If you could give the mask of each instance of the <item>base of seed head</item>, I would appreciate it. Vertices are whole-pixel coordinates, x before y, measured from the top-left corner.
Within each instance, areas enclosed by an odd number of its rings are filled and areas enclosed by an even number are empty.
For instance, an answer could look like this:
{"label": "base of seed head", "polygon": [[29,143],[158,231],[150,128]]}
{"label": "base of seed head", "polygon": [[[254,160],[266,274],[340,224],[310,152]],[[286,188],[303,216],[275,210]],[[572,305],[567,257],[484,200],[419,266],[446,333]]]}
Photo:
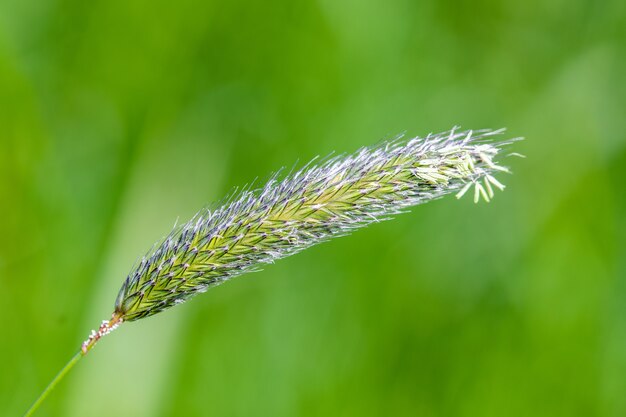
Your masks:
{"label": "base of seed head", "polygon": [[96,330],[92,330],[87,340],[85,340],[81,346],[81,351],[82,355],[86,355],[95,345],[100,339],[115,330],[123,321],[122,315],[118,313],[114,313],[110,320],[103,320],[97,331]]}

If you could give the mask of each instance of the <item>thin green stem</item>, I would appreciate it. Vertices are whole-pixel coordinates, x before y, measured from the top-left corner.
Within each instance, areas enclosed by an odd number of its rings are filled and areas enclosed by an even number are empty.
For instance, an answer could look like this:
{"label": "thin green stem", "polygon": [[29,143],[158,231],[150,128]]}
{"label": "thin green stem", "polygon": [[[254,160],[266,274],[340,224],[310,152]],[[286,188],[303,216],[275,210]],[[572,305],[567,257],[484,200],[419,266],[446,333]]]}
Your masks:
{"label": "thin green stem", "polygon": [[122,314],[118,312],[114,312],[110,320],[104,320],[101,324],[97,331],[92,331],[87,340],[81,345],[81,349],[77,352],[49,384],[33,404],[24,415],[24,417],[29,417],[38,409],[41,404],[53,389],[73,367],[78,362],[82,356],[86,355],[95,345],[101,338],[117,328],[123,321]]}
{"label": "thin green stem", "polygon": [[24,417],[29,417],[38,409],[41,404],[53,389],[63,378],[80,359],[83,355],[82,351],[78,351],[70,360],[61,370],[49,384],[33,404],[24,415]]}

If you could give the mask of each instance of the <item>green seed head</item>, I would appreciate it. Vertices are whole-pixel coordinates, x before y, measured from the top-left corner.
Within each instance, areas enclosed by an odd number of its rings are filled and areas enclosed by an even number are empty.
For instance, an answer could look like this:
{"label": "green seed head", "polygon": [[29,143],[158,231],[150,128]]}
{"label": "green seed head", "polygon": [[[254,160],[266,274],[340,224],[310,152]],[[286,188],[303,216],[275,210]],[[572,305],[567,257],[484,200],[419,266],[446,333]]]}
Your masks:
{"label": "green seed head", "polygon": [[459,198],[474,186],[474,201],[492,199],[494,188],[504,189],[503,185],[494,178],[494,173],[508,170],[494,162],[503,146],[513,141],[494,141],[493,137],[502,131],[453,131],[407,140],[398,139],[375,147],[364,148],[351,155],[333,158],[319,164],[310,163],[302,169],[281,179],[275,174],[262,189],[241,191],[216,210],[203,210],[188,222],[177,228],[140,261],[127,277],[116,299],[114,316],[120,321],[132,321],[155,314],[242,273],[258,270],[262,265],[287,256],[330,238],[347,234],[356,229],[382,220],[409,207],[426,202],[450,193],[456,193]]}

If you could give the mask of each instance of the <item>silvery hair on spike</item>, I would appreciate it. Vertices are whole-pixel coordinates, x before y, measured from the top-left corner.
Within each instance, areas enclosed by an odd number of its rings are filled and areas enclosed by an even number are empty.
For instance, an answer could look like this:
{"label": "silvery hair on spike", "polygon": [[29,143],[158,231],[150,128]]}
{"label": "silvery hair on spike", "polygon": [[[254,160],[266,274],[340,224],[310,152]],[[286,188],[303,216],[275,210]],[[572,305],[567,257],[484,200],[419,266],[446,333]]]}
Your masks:
{"label": "silvery hair on spike", "polygon": [[124,321],[132,321],[153,315],[240,274],[257,270],[262,266],[334,237],[342,236],[371,223],[383,220],[410,207],[453,193],[459,198],[473,188],[475,201],[493,199],[495,188],[502,190],[504,186],[493,176],[499,172],[509,172],[494,161],[503,148],[517,139],[499,141],[494,138],[504,130],[453,131],[405,140],[400,138],[371,147],[365,147],[350,155],[334,157],[319,163],[311,162],[298,171],[281,178],[275,173],[262,188],[256,190],[246,189],[233,195],[216,210],[203,210],[188,222],[176,228],[137,264],[125,280],[116,299],[112,320],[103,322],[98,331],[94,331],[82,348],[83,354],[91,349],[97,340]]}

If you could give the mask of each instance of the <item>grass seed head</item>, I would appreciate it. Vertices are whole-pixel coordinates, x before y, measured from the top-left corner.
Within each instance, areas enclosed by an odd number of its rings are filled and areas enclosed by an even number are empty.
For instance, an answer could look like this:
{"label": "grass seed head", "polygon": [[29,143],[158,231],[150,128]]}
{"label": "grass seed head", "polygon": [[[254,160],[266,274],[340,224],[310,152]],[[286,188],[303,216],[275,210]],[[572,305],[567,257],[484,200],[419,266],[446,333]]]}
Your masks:
{"label": "grass seed head", "polygon": [[257,270],[263,265],[295,253],[331,238],[348,234],[354,230],[385,219],[410,207],[453,193],[460,198],[473,186],[475,202],[481,199],[488,201],[494,196],[493,187],[503,190],[504,186],[493,177],[494,173],[509,171],[494,161],[504,146],[515,140],[497,141],[494,137],[503,132],[490,130],[457,132],[452,131],[404,140],[400,138],[374,147],[365,147],[351,155],[335,157],[317,164],[313,162],[281,179],[276,173],[261,189],[239,191],[216,210],[203,210],[188,222],[178,227],[140,261],[125,280],[116,299],[114,316],[118,322],[135,320],[155,314],[240,274]]}

